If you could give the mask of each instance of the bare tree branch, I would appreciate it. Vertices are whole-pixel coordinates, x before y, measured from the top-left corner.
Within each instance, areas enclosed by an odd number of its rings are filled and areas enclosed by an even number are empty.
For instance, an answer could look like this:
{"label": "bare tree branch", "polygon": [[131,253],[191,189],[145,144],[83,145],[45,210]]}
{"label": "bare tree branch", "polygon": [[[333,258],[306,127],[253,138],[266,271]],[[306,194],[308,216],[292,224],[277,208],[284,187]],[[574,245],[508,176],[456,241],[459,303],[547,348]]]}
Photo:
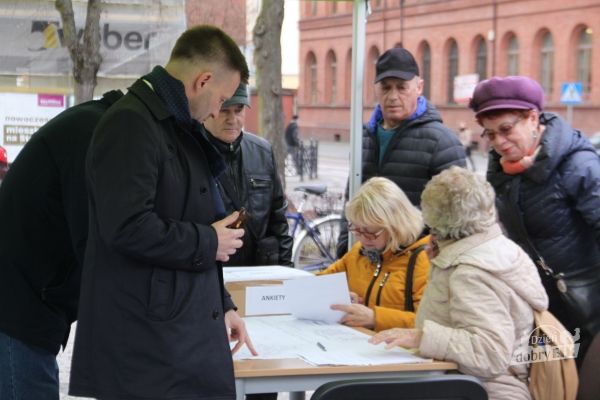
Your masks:
{"label": "bare tree branch", "polygon": [[253,31],[253,39],[255,47],[254,59],[256,66],[256,84],[258,97],[259,117],[259,132],[272,144],[280,176],[284,177],[284,165],[286,153],[283,136],[284,129],[282,100],[281,69],[282,58],[281,53],[281,35],[284,13],[284,0],[263,0],[260,12]]}
{"label": "bare tree branch", "polygon": [[97,83],[97,73],[100,67],[102,60],[100,53],[100,23],[99,23],[102,5],[101,0],[88,0],[87,13],[82,42],[80,42],[76,27],[72,1],[70,0],[56,0],[55,7],[61,16],[63,26],[64,42],[68,49],[73,66],[72,72],[75,83],[75,102],[78,103],[92,99],[94,90]]}

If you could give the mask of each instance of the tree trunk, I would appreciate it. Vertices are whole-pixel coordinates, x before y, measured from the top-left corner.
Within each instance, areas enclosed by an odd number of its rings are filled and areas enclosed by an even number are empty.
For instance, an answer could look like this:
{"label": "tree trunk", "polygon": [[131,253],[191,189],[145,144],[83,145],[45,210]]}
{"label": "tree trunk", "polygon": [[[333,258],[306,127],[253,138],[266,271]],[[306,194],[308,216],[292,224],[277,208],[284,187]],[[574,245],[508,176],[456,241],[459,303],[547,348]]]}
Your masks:
{"label": "tree trunk", "polygon": [[77,31],[75,23],[72,0],[56,0],[55,7],[60,13],[63,25],[64,40],[69,52],[73,67],[72,71],[75,84],[75,105],[93,98],[94,89],[97,83],[96,76],[102,61],[100,53],[100,28],[101,0],[88,0],[87,15],[82,39],[82,43],[78,39]]}
{"label": "tree trunk", "polygon": [[284,142],[284,136],[281,75],[281,33],[284,14],[284,0],[263,0],[260,12],[253,31],[253,39],[255,47],[254,57],[256,69],[256,83],[258,98],[259,124],[259,133],[267,139],[272,145],[276,160],[278,173],[282,179],[282,183],[285,185],[284,163],[287,151]]}

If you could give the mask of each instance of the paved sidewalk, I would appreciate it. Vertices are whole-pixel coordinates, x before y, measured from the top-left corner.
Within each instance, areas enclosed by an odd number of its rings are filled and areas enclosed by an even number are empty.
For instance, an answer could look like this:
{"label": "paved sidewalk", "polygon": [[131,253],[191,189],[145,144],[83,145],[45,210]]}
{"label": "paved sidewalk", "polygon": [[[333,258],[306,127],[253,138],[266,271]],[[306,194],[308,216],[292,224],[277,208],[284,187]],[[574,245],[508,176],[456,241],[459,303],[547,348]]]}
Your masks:
{"label": "paved sidewalk", "polygon": [[[349,143],[334,142],[319,142],[318,156],[317,175],[317,179],[308,179],[307,175],[302,182],[298,176],[286,176],[286,192],[290,198],[294,201],[299,198],[299,194],[294,192],[295,188],[302,185],[327,185],[329,193],[344,193],[348,180],[350,169],[350,147]],[[471,157],[478,173],[484,175],[487,167],[487,155],[475,150]],[[472,168],[471,162],[467,161],[468,167]]]}

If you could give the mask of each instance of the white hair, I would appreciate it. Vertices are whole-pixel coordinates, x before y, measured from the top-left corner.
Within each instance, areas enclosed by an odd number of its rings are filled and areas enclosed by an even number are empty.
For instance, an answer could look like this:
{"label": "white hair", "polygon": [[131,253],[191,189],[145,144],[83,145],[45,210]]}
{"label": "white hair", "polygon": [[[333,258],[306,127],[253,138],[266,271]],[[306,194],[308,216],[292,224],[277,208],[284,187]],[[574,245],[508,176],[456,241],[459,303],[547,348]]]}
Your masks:
{"label": "white hair", "polygon": [[485,178],[463,168],[454,166],[434,176],[426,186],[421,197],[421,207],[424,221],[436,234],[441,239],[460,239],[484,231],[496,222],[495,193],[492,187]]}

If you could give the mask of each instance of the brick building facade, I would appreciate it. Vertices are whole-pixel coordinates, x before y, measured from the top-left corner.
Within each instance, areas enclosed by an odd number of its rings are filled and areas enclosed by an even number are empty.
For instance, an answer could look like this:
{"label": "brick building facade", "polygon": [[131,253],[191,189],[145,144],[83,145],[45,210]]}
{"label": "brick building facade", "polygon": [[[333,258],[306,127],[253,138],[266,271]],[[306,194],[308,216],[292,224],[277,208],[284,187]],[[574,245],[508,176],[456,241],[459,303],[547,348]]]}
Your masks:
{"label": "brick building facade", "polygon": [[[600,131],[600,68],[594,66],[600,65],[600,41],[595,38],[600,30],[600,1],[592,0],[464,0],[370,0],[372,12],[367,21],[365,46],[364,107],[363,120],[367,119],[375,102],[373,90],[374,62],[388,48],[402,45],[415,55],[426,83],[424,93],[439,109],[447,125],[454,128],[463,120],[476,131],[480,131],[465,103],[455,102],[453,96],[454,76],[477,73],[481,79],[495,75],[526,75],[538,80],[546,91],[546,110],[566,115],[566,107],[559,102],[563,82],[583,82],[584,103],[573,108],[573,125],[589,134]],[[337,135],[348,141],[350,122],[352,35],[352,2],[307,1],[301,3],[300,20],[300,84],[298,92],[298,107],[302,136],[331,140]]]}

